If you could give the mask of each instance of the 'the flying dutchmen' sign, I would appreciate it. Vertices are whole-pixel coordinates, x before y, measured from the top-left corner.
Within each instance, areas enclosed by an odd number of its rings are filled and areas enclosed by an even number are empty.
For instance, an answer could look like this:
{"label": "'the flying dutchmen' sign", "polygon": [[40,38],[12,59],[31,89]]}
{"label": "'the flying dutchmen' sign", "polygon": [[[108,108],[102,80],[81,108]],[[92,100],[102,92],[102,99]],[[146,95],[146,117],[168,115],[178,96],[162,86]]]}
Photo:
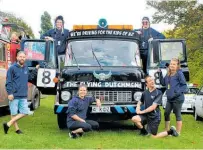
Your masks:
{"label": "'the flying dutchmen' sign", "polygon": [[63,87],[65,88],[70,87],[77,87],[81,84],[85,84],[89,87],[97,87],[112,88],[116,88],[114,87],[121,88],[142,88],[141,82],[66,82]]}

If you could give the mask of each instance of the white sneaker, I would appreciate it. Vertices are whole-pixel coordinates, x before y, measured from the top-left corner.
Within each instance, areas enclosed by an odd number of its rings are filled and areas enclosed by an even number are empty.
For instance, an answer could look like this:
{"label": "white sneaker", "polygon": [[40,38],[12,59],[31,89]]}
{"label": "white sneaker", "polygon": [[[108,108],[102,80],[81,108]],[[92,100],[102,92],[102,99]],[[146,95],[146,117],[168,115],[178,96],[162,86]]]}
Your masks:
{"label": "white sneaker", "polygon": [[34,115],[34,111],[30,111],[29,110],[28,115],[33,116]]}

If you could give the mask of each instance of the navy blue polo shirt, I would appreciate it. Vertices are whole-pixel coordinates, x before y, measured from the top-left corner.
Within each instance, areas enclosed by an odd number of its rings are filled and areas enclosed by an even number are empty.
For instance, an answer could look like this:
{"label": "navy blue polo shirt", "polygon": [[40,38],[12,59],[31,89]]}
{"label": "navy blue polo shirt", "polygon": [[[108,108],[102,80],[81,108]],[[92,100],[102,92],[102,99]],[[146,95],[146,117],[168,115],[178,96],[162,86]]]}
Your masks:
{"label": "navy blue polo shirt", "polygon": [[84,99],[79,98],[81,97],[75,96],[77,97],[74,97],[69,101],[68,106],[67,124],[68,127],[70,127],[75,120],[73,119],[72,118],[73,115],[76,115],[81,118],[85,120],[86,118],[86,116],[89,105],[95,101],[95,98],[93,97],[84,97]]}
{"label": "navy blue polo shirt", "polygon": [[141,101],[144,105],[145,109],[146,109],[154,104],[157,104],[158,105],[156,109],[153,111],[146,114],[148,118],[154,119],[159,118],[157,119],[162,119],[159,117],[161,117],[159,106],[160,105],[162,104],[162,92],[160,90],[156,89],[155,90],[151,92],[148,90],[144,91],[141,97]]}

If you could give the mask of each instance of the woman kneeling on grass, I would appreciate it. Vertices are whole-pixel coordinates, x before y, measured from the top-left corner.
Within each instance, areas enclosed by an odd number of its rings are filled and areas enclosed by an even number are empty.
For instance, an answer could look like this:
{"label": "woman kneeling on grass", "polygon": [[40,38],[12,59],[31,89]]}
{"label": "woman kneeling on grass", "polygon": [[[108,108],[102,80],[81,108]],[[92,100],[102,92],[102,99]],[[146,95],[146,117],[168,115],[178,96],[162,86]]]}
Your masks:
{"label": "woman kneeling on grass", "polygon": [[101,105],[101,103],[99,99],[95,99],[94,97],[86,97],[87,93],[87,86],[83,84],[84,85],[80,85],[78,91],[78,96],[74,97],[69,101],[68,106],[67,126],[70,130],[69,136],[71,137],[69,138],[74,138],[81,137],[83,134],[83,132],[87,132],[92,130],[93,129],[98,129],[99,127],[99,126],[98,122],[91,120],[86,120],[86,116],[88,108],[90,104],[96,101],[96,104],[99,108]]}

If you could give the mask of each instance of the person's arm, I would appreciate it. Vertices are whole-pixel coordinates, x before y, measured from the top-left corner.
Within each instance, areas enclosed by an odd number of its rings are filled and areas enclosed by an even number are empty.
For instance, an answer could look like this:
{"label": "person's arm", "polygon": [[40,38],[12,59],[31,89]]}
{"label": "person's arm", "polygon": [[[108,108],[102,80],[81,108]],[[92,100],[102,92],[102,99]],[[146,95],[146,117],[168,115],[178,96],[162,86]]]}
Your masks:
{"label": "person's arm", "polygon": [[162,86],[166,86],[165,80],[166,76],[164,77],[163,78],[163,74],[161,70],[161,69],[158,70],[160,83]]}
{"label": "person's arm", "polygon": [[184,74],[183,75],[182,71],[178,71],[178,75],[180,86],[178,91],[177,92],[176,90],[177,94],[181,95],[179,94],[183,93],[187,92],[188,87],[187,86],[186,80]]}
{"label": "person's arm", "polygon": [[85,120],[81,118],[77,115],[76,114],[78,105],[74,98],[72,99],[71,99],[68,105],[68,112],[70,115],[70,117],[76,121],[85,122]]}
{"label": "person's arm", "polygon": [[141,110],[140,111],[140,107],[143,103],[144,105],[144,97],[143,92],[140,100],[137,104],[136,111],[137,114],[139,114]]}
{"label": "person's arm", "polygon": [[76,115],[72,115],[71,118],[75,120],[75,121],[86,122],[85,120]]}
{"label": "person's arm", "polygon": [[6,84],[5,87],[6,85],[6,90],[8,95],[8,99],[11,100],[13,100],[14,96],[13,98],[13,85],[12,80],[13,76],[12,78],[13,74],[13,70],[12,67],[10,67],[7,72],[6,80]]}
{"label": "person's arm", "polygon": [[99,107],[101,107],[101,103],[100,99],[96,99],[93,97],[89,97],[89,104],[93,104],[91,103],[96,102],[96,105]]}
{"label": "person's arm", "polygon": [[162,93],[160,92],[156,97],[152,105],[146,109],[140,112],[140,114],[143,114],[148,113],[153,111],[158,107],[156,106],[161,105],[162,101]]}
{"label": "person's arm", "polygon": [[139,35],[142,34],[141,29],[135,29],[133,30],[139,34]]}
{"label": "person's arm", "polygon": [[48,31],[47,32],[42,35],[41,35],[40,39],[51,40],[53,41],[54,40],[51,36],[51,33],[53,29]]}
{"label": "person's arm", "polygon": [[154,39],[165,39],[165,36],[163,34],[152,28],[151,27],[152,33],[153,40]]}

